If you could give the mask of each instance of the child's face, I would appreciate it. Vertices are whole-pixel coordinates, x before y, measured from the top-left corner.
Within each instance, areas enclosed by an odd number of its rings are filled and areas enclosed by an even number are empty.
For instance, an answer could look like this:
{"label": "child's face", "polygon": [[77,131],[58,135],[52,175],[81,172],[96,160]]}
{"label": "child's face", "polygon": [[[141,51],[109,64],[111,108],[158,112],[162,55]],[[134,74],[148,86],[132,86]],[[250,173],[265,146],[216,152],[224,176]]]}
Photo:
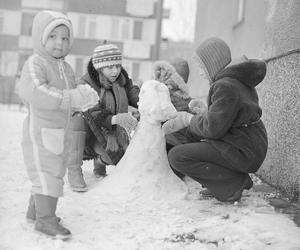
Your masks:
{"label": "child's face", "polygon": [[121,71],[121,65],[114,65],[106,67],[105,67],[101,69],[100,69],[103,74],[110,82],[115,82],[118,77]]}
{"label": "child's face", "polygon": [[45,48],[49,55],[50,55],[55,58],[60,58],[66,56],[68,52],[69,48],[69,32],[68,28],[64,25],[60,25],[56,27],[50,32],[45,44]]}

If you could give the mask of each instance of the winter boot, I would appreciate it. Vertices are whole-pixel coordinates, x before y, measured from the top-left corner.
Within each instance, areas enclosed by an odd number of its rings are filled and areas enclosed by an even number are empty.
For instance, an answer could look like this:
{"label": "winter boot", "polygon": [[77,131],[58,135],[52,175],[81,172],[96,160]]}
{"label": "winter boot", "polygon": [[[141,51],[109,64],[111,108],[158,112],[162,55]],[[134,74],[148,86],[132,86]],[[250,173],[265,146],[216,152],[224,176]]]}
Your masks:
{"label": "winter boot", "polygon": [[54,238],[59,239],[65,240],[70,238],[71,236],[71,232],[66,228],[59,224],[56,216],[55,213],[57,205],[58,198],[39,194],[35,194],[34,197],[35,207],[36,211],[36,215],[35,230],[45,234]]}
{"label": "winter boot", "polygon": [[26,214],[26,218],[29,223],[34,223],[36,219],[36,215],[35,204],[33,195],[30,195],[29,203],[28,208]]}
{"label": "winter boot", "polygon": [[83,177],[83,175],[81,167],[77,166],[79,167],[76,167],[68,168],[68,181],[70,186],[73,191],[80,192],[85,192],[88,190],[87,185]]}
{"label": "winter boot", "polygon": [[[34,197],[35,196],[31,195],[29,201],[28,209],[27,210],[26,215],[26,219],[28,223],[33,223],[31,224],[35,223],[36,217],[36,213]],[[60,223],[62,218],[58,217],[57,218],[58,223]]]}
{"label": "winter boot", "polygon": [[107,175],[106,170],[106,165],[103,164],[99,158],[95,159],[94,160],[94,168],[93,172],[96,178],[105,177]]}
{"label": "winter boot", "polygon": [[248,190],[252,188],[253,184],[253,183],[252,179],[248,176],[246,178],[239,189],[230,197],[225,200],[225,202],[234,203],[235,201],[239,201],[241,199],[242,195],[244,189],[247,189]]}

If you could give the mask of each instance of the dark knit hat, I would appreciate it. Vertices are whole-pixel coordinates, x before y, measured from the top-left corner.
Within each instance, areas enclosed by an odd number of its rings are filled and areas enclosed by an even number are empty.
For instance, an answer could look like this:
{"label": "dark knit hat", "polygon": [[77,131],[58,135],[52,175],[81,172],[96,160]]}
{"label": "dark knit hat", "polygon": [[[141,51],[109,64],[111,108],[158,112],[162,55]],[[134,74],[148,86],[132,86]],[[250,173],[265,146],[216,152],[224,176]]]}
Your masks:
{"label": "dark knit hat", "polygon": [[207,73],[211,81],[213,81],[216,75],[228,65],[231,61],[231,52],[229,46],[222,40],[218,38],[214,37],[213,37],[206,40],[202,43],[199,46],[196,50],[196,54],[205,68],[204,69]]}
{"label": "dark knit hat", "polygon": [[96,47],[94,50],[92,58],[92,62],[95,69],[98,69],[110,66],[117,65],[121,65],[122,63],[122,54],[118,47],[116,45],[112,44],[104,44]]}
{"label": "dark knit hat", "polygon": [[182,77],[185,83],[187,83],[189,75],[189,69],[188,62],[185,60],[181,58],[177,57],[171,61],[171,65],[175,68],[176,72]]}

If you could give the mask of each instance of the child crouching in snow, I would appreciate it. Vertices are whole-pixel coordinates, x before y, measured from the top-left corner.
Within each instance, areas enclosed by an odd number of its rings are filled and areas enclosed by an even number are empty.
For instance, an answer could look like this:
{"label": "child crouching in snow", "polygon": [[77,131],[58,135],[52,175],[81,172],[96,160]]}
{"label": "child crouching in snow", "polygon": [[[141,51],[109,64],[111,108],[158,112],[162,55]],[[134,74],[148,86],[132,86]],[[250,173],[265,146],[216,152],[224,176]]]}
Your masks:
{"label": "child crouching in snow", "polygon": [[29,221],[35,222],[35,230],[56,238],[66,239],[71,236],[71,232],[60,224],[60,218],[55,215],[58,199],[63,193],[63,178],[67,168],[71,171],[82,164],[82,157],[85,140],[85,131],[83,118],[76,116],[72,117],[73,111],[83,111],[97,103],[98,99],[97,93],[87,85],[75,85],[75,77],[70,65],[65,62],[64,58],[70,50],[73,39],[71,22],[64,14],[51,11],[41,11],[33,19],[32,34],[34,53],[25,63],[22,72],[19,88],[19,94],[28,109],[28,114],[23,123],[23,133],[22,144],[24,159],[32,187],[28,210],[26,216]]}
{"label": "child crouching in snow", "polygon": [[[207,109],[205,104],[201,100],[197,99],[192,99],[189,94],[188,91],[187,83],[189,75],[189,69],[188,62],[181,58],[174,58],[171,62],[165,61],[158,61],[154,63],[154,71],[155,79],[163,83],[168,87],[172,104],[173,104],[177,111],[185,111],[190,113],[195,114],[203,113]],[[186,135],[186,128],[182,128],[184,129],[178,131],[171,134],[166,135],[166,147],[168,151],[176,145],[182,144],[187,142]],[[175,170],[173,171],[180,177],[184,177],[180,173]]]}
{"label": "child crouching in snow", "polygon": [[[94,159],[94,175],[98,178],[106,176],[106,165],[116,165],[124,154],[129,142],[128,132],[135,129],[138,121],[128,110],[128,105],[137,108],[138,96],[140,90],[138,86],[133,84],[126,71],[122,66],[122,54],[119,48],[113,44],[101,44],[95,48],[87,67],[87,73],[79,79],[83,84],[87,84],[93,88],[99,95],[99,103],[94,107],[83,113],[83,115],[88,125],[87,138],[84,159]],[[84,184],[83,176],[76,186]]]}

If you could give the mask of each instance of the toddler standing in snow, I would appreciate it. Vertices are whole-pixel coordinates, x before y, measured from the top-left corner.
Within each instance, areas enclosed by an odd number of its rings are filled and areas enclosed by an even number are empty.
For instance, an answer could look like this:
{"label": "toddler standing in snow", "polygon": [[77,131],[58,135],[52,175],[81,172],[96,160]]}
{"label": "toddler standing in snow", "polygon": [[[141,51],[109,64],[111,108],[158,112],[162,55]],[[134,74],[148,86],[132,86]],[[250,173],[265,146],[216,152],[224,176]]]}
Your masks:
{"label": "toddler standing in snow", "polygon": [[71,171],[82,164],[82,157],[85,140],[85,131],[83,119],[77,116],[72,117],[73,111],[83,111],[97,103],[99,96],[87,85],[81,85],[75,86],[75,78],[72,68],[63,60],[70,50],[73,41],[72,24],[64,14],[51,11],[40,11],[33,20],[32,35],[34,52],[25,63],[22,72],[19,88],[19,94],[28,109],[28,115],[23,122],[23,137],[22,144],[24,159],[32,186],[30,201],[26,216],[28,220],[35,221],[35,230],[57,238],[67,239],[71,236],[71,232],[60,224],[60,219],[55,215],[58,198],[63,195],[63,179],[67,167]]}

